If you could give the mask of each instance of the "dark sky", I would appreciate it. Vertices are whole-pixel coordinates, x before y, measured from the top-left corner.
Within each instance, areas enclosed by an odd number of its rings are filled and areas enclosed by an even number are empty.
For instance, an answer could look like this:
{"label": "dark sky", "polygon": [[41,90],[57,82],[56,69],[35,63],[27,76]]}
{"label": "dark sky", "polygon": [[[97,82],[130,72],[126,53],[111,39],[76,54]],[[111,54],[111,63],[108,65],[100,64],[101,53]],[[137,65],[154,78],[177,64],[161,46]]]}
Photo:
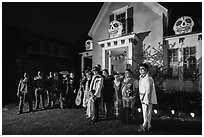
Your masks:
{"label": "dark sky", "polygon": [[[87,35],[89,31],[103,4],[104,3],[98,2],[65,2],[67,3],[61,2],[48,2],[44,3],[40,2],[38,3],[30,2],[26,3],[20,2],[12,3],[14,2],[3,2],[2,7],[2,21],[3,25],[7,25],[11,26],[32,32],[38,33],[46,36],[56,38],[54,39],[64,40],[72,44],[76,44],[83,36]],[[172,9],[172,20],[173,24],[180,17],[184,15],[190,16],[195,20],[202,18],[202,3],[200,2],[193,3],[187,2],[179,2],[181,3],[173,2],[163,2],[159,3],[168,9]]]}

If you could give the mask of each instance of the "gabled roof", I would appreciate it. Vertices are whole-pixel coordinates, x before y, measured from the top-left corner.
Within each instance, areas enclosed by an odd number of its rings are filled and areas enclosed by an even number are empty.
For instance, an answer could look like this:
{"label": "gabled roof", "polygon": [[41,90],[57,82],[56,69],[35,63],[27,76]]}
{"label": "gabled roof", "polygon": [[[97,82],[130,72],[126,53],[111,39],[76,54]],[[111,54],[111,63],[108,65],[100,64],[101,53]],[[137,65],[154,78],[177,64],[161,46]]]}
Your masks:
{"label": "gabled roof", "polygon": [[[93,24],[88,34],[91,37],[95,34],[96,30],[101,22],[103,18],[106,14],[107,10],[108,12],[109,7],[111,4],[111,2],[105,2],[102,7]],[[156,13],[162,17],[164,13],[165,16],[167,16],[167,12],[168,10],[164,7],[158,3],[156,2],[141,2],[145,5],[151,9]]]}

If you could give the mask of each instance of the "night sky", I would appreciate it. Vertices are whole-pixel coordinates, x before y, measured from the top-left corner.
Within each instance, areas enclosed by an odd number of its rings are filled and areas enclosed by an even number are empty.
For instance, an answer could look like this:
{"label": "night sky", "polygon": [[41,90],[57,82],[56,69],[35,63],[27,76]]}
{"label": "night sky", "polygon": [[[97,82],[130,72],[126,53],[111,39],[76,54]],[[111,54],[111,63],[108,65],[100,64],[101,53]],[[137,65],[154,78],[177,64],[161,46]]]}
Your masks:
{"label": "night sky", "polygon": [[[99,12],[103,4],[104,3],[98,2],[65,2],[67,3],[61,2],[37,2],[39,3],[30,2],[26,3],[20,2],[12,3],[14,2],[3,2],[2,7],[2,21],[3,25],[12,26],[24,30],[53,38],[60,40],[63,40],[69,43],[73,44],[77,44],[80,40],[85,40],[87,35]],[[171,11],[171,20],[172,20],[170,28],[172,28],[176,20],[183,15],[187,15],[193,18],[194,22],[202,18],[202,3],[200,2],[193,3],[187,2],[163,2],[159,3]],[[173,29],[170,30],[170,35],[173,35]]]}

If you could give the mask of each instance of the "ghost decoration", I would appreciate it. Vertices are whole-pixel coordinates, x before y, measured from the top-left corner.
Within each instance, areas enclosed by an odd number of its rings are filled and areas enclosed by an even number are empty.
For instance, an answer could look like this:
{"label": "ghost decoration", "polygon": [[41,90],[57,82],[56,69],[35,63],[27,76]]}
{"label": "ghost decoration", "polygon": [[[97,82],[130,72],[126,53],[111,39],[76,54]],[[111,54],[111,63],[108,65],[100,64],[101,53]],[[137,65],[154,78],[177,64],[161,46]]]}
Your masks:
{"label": "ghost decoration", "polygon": [[194,25],[194,21],[188,16],[183,16],[177,20],[174,25],[173,29],[175,32],[175,34],[180,34],[192,32],[192,29]]}
{"label": "ghost decoration", "polygon": [[122,35],[123,26],[122,23],[116,20],[115,20],[111,22],[110,25],[108,32],[109,30],[109,34],[110,38],[112,38],[117,37]]}
{"label": "ghost decoration", "polygon": [[85,43],[85,45],[86,51],[91,50],[92,50],[93,46],[93,41],[91,40],[87,40]]}

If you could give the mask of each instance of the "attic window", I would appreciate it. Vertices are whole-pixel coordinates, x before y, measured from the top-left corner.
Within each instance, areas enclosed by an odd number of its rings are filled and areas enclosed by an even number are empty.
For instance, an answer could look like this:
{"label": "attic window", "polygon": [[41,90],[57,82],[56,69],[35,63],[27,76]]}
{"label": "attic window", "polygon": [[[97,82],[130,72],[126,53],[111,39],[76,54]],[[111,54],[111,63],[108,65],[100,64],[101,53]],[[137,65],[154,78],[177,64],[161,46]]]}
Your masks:
{"label": "attic window", "polygon": [[112,12],[114,13],[111,16],[110,14],[110,18],[109,22],[113,22],[111,21],[116,20],[122,23],[123,27],[122,34],[123,34],[131,33],[133,30],[133,7],[130,7],[127,6],[123,7]]}

